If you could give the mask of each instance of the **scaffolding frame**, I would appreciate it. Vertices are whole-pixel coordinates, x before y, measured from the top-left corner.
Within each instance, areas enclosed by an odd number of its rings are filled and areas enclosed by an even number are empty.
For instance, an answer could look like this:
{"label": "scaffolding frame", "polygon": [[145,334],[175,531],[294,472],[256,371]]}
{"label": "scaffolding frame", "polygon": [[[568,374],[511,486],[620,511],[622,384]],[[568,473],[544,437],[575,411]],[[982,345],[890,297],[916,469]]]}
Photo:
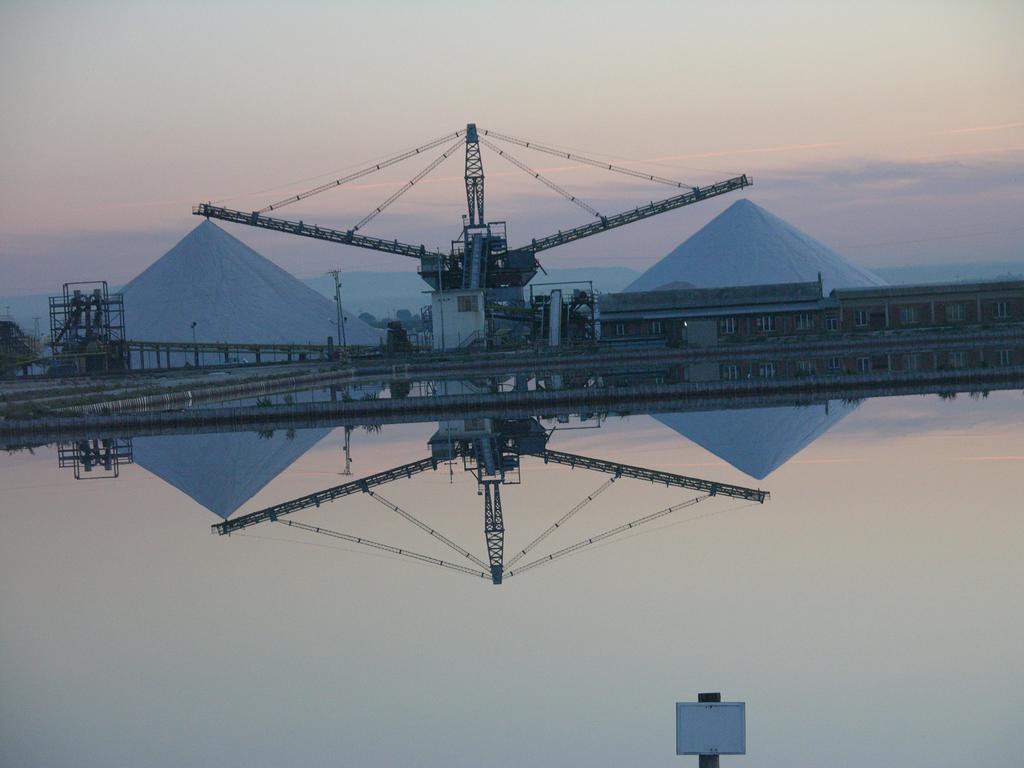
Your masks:
{"label": "scaffolding frame", "polygon": [[107,281],[82,281],[63,284],[62,295],[49,297],[50,343],[54,358],[64,364],[73,365],[77,373],[107,372],[129,368],[125,331],[123,295],[119,293],[110,293]]}

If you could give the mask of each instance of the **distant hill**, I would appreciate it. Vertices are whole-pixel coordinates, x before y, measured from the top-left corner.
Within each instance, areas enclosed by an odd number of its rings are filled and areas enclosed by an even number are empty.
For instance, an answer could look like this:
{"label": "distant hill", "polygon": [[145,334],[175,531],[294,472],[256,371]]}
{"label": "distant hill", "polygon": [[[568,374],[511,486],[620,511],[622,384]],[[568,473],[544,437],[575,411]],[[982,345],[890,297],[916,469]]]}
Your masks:
{"label": "distant hill", "polygon": [[[397,309],[407,309],[417,314],[421,306],[429,304],[428,286],[414,270],[403,272],[342,272],[342,302],[346,311],[357,315],[363,312],[368,312],[378,317],[393,315]],[[541,273],[535,277],[534,283],[592,280],[595,291],[613,292],[622,290],[639,275],[638,271],[622,267],[576,267],[565,269],[548,269],[548,276]],[[334,285],[332,276],[308,277],[304,282],[326,296],[334,298]]]}
{"label": "distant hill", "polygon": [[[346,314],[358,316],[361,312],[369,312],[379,317],[394,315],[396,309],[407,309],[418,315],[419,308],[429,303],[428,286],[414,271],[404,272],[342,272],[342,302]],[[640,274],[635,270],[619,267],[576,267],[568,269],[549,269],[547,277],[541,272],[535,279],[534,283],[592,280],[596,291],[607,292],[621,291]],[[16,320],[27,330],[32,331],[34,317],[39,317],[42,333],[48,332],[48,297],[45,293],[26,296],[0,297],[0,314],[7,306]],[[301,279],[302,282],[330,300],[333,313],[334,282],[332,277],[326,275]],[[140,338],[129,325],[127,329],[130,337]],[[54,295],[59,294],[61,285],[54,286]],[[124,286],[111,286],[113,291],[123,290]]]}
{"label": "distant hill", "polygon": [[1024,277],[1024,261],[1013,262],[1001,261],[989,261],[989,262],[934,264],[886,267],[877,267],[872,270],[891,284],[950,282],[965,282],[969,281]]}
{"label": "distant hill", "polygon": [[[415,312],[429,301],[423,291],[428,287],[412,269],[406,272],[352,272],[342,274],[342,300],[347,313],[357,314],[367,311],[379,317],[393,313],[397,309],[408,309]],[[950,282],[994,279],[1010,276],[1024,276],[1024,259],[1013,261],[985,261],[938,264],[905,265],[872,268],[872,272],[892,284],[923,282]],[[624,267],[581,267],[567,269],[550,269],[548,277],[539,273],[534,282],[565,281],[592,279],[596,290],[603,292],[621,291],[639,278],[640,272]],[[39,317],[42,334],[48,332],[48,294],[0,297],[0,314],[8,310],[26,331],[32,332],[35,317]],[[321,294],[333,299],[333,279],[327,275],[299,279]],[[53,295],[60,293],[61,283],[54,282]],[[122,286],[112,286],[112,290],[121,290]]]}

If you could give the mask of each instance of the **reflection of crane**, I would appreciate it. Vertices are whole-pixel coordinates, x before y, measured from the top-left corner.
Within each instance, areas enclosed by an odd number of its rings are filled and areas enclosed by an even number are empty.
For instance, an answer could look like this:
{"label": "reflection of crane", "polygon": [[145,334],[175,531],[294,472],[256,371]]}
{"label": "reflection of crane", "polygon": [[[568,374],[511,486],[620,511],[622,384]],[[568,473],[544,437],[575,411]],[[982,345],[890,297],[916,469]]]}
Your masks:
{"label": "reflection of crane", "polygon": [[[702,187],[600,161],[533,142],[482,129],[471,123],[462,129],[342,177],[248,213],[206,203],[193,207],[196,215],[419,259],[419,274],[436,290],[487,289],[488,302],[523,306],[522,289],[540,269],[537,253],[746,187],[752,183],[746,174]],[[359,233],[367,224],[464,145],[465,149],[465,180],[467,211],[461,238],[452,242],[448,253]],[[509,249],[506,239],[506,224],[502,221],[485,222],[483,162],[480,151],[481,144],[587,212],[594,221],[533,240],[517,248]],[[273,211],[338,187],[444,145],[448,145],[442,153],[349,230],[335,229],[267,216]],[[678,194],[617,214],[606,216],[536,171],[488,139],[495,140],[652,183],[676,187]]]}
{"label": "reflection of crane", "polygon": [[[715,496],[722,496],[763,504],[769,494],[765,491],[547,449],[547,433],[534,419],[498,422],[486,433],[444,437],[440,431],[431,439],[432,456],[218,523],[212,527],[220,534],[230,534],[267,521],[280,522],[296,528],[389,552],[501,583],[503,579],[531,569]],[[476,477],[484,508],[484,532],[488,558],[486,563],[404,509],[382,497],[375,489],[388,483],[435,469],[448,458],[443,446],[454,456],[461,456],[465,469]],[[504,523],[500,488],[503,483],[518,482],[521,456],[534,456],[550,463],[609,474],[609,479],[523,548],[506,564],[504,560]],[[620,478],[641,479],[655,484],[700,492],[699,496],[631,521],[515,568],[515,564]],[[450,548],[460,556],[458,562],[447,561],[350,534],[282,518],[358,493],[365,493]]]}

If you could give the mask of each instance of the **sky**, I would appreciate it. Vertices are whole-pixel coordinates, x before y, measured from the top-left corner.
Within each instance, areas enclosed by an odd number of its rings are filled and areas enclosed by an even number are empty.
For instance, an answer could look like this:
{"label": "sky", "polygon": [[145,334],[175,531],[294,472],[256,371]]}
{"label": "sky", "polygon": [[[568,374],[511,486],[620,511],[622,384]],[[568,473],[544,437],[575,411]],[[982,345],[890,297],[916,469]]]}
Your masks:
{"label": "sky", "polygon": [[[700,185],[746,172],[756,184],[744,194],[865,266],[1022,259],[1020,210],[1024,200],[1024,60],[1019,47],[1024,8],[1016,2],[760,2],[284,3],[4,2],[0,6],[0,263],[4,295],[53,291],[73,278],[127,282],[196,225],[190,206],[209,199],[246,211],[475,122],[483,127],[564,147]],[[733,202],[725,197],[560,249],[547,258],[553,266],[620,264],[643,270]],[[442,246],[458,233],[464,205],[459,158],[453,158],[372,223],[365,234]],[[507,219],[513,243],[582,223],[589,217],[484,149],[488,218]],[[233,226],[230,230],[300,278],[330,269],[410,270],[404,259]],[[426,164],[420,158],[285,210],[287,216],[347,229]],[[519,149],[516,156],[608,214],[672,192]]]}
{"label": "sky", "polygon": [[[1016,765],[1024,743],[1018,721],[1024,702],[1024,619],[1017,607],[1024,580],[1018,474],[1024,460],[1024,413],[1019,392],[993,392],[987,399],[916,397],[870,400],[765,480],[755,481],[645,415],[608,420],[597,430],[559,429],[551,438],[552,448],[769,490],[764,506],[718,498],[493,586],[477,579],[269,523],[228,538],[210,534],[219,518],[139,465],[126,465],[117,480],[76,481],[49,447],[0,460],[0,615],[0,764],[15,766],[352,766],[696,765],[673,754],[673,705],[708,689],[747,703],[747,754],[722,763],[777,768]],[[603,483],[606,477],[524,458],[521,484],[502,488],[507,550],[523,546]],[[457,465],[378,488],[382,495],[479,556],[485,552],[475,482]],[[675,490],[622,478],[535,550],[539,556],[692,496]],[[450,560],[452,552],[363,494],[293,515],[295,519]],[[242,506],[243,514],[343,482],[339,428]],[[424,457],[435,423],[353,432],[353,471],[357,477]]]}

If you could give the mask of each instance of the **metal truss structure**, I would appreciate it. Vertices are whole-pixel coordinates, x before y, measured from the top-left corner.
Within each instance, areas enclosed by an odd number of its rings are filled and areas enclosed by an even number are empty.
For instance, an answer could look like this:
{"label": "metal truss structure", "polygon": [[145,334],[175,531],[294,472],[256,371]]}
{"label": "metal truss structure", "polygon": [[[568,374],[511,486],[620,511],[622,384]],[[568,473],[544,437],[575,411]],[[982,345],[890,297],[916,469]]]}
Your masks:
{"label": "metal truss structure", "polygon": [[133,463],[133,446],[131,438],[103,438],[62,443],[58,444],[58,468],[72,467],[75,479],[98,479],[119,477],[119,466]]}
{"label": "metal truss structure", "polygon": [[50,341],[55,358],[75,367],[77,372],[103,372],[127,368],[129,363],[126,343],[122,294],[110,294],[106,281],[64,283],[62,295],[49,297]]}
{"label": "metal truss structure", "polygon": [[[541,268],[537,253],[750,186],[753,181],[745,174],[702,187],[624,167],[481,128],[471,122],[464,128],[342,177],[247,213],[206,202],[192,207],[195,215],[419,259],[419,275],[435,290],[485,288],[489,307],[524,307],[523,289]],[[464,218],[461,239],[452,242],[450,252],[356,233],[439,165],[464,143],[465,149],[464,172],[467,214]],[[593,222],[534,239],[518,248],[508,248],[505,221],[485,221],[485,182],[481,144],[594,217]],[[441,146],[455,138],[455,143],[348,231],[266,216],[270,212],[340,186]],[[486,138],[551,155],[648,182],[676,187],[685,192],[607,217]]]}

